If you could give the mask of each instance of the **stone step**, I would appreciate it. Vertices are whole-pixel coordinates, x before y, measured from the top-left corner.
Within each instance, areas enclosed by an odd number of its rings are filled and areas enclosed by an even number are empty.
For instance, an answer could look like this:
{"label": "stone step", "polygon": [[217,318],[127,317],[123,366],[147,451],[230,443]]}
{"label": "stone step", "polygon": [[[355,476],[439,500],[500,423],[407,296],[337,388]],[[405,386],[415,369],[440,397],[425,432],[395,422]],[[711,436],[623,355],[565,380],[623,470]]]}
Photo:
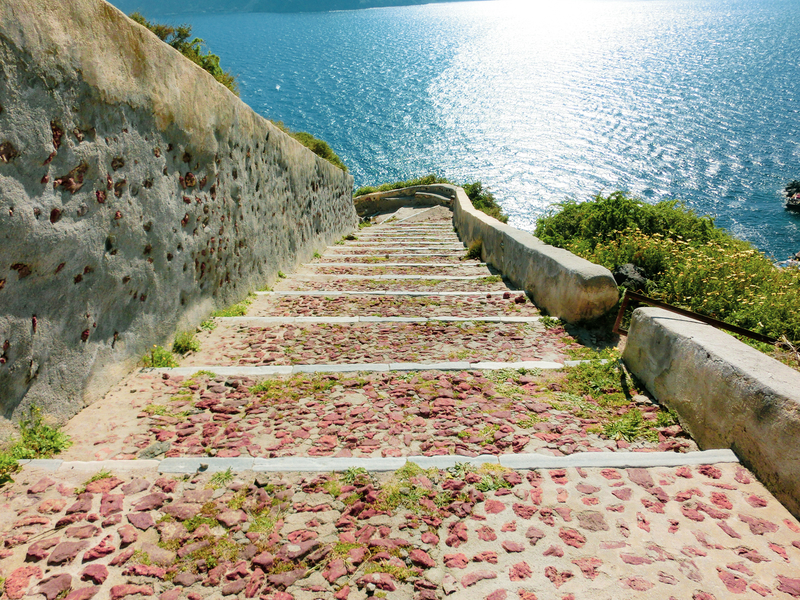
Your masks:
{"label": "stone step", "polygon": [[[281,456],[335,456],[345,452],[358,457],[441,455],[475,457],[484,454],[539,454],[543,458],[577,454],[612,453],[638,454],[671,448],[692,452],[698,448],[674,426],[666,443],[646,436],[626,445],[606,436],[603,428],[621,412],[636,409],[645,414],[655,433],[659,408],[645,397],[635,395],[610,407],[587,399],[572,398],[553,390],[565,378],[560,366],[535,363],[521,373],[518,365],[495,365],[482,368],[462,363],[446,370],[433,365],[353,365],[299,365],[292,369],[212,366],[146,370],[128,379],[95,407],[76,416],[64,427],[76,443],[61,456],[64,460],[155,458],[157,450],[170,456],[248,455],[260,457]],[[160,444],[142,455],[143,449]],[[108,417],[98,422],[97,413]]]}
{"label": "stone step", "polygon": [[407,257],[413,257],[417,256],[424,257],[428,256],[445,257],[460,257],[464,256],[464,249],[448,250],[437,251],[423,250],[417,251],[412,248],[404,249],[376,250],[372,249],[360,250],[356,248],[352,248],[345,250],[338,247],[326,251],[322,257],[359,256],[396,257],[400,256]]}
{"label": "stone step", "polygon": [[507,286],[495,276],[481,277],[472,279],[464,278],[449,278],[441,276],[416,278],[404,278],[396,276],[391,276],[376,278],[352,276],[333,276],[319,275],[315,277],[300,277],[282,280],[275,284],[274,291],[344,291],[355,292],[359,291],[414,292],[434,293],[445,292],[468,292],[473,293],[477,290],[484,294],[491,292],[502,292],[509,291]]}
{"label": "stone step", "polygon": [[451,469],[459,465],[497,465],[516,470],[611,468],[621,469],[712,465],[735,463],[740,461],[730,449],[683,452],[622,452],[582,453],[558,457],[539,454],[486,454],[473,457],[455,455],[413,456],[390,458],[328,457],[307,457],[295,456],[276,458],[244,457],[230,458],[204,457],[188,457],[139,460],[72,461],[60,459],[30,459],[20,461],[21,465],[46,471],[67,473],[77,471],[99,472],[103,469],[121,472],[146,470],[156,468],[159,473],[182,474],[195,474],[199,472],[217,473],[229,470],[239,473],[247,471],[260,472],[339,473],[354,469],[361,469],[373,473],[397,471],[412,463],[424,469]]}
{"label": "stone step", "polygon": [[312,316],[244,316],[240,317],[225,317],[217,318],[216,323],[226,325],[238,325],[257,326],[275,324],[292,324],[297,323],[330,324],[375,323],[436,323],[441,322],[512,323],[532,323],[541,321],[541,316],[525,316],[491,317],[487,316],[473,317],[442,316],[436,317],[400,316],[383,317],[379,316],[330,316],[326,317]]}
{"label": "stone step", "polygon": [[476,281],[484,279],[491,276],[485,274],[471,275],[438,275],[434,276],[410,274],[406,275],[402,274],[370,275],[343,274],[339,275],[333,274],[296,273],[284,281],[290,282],[294,281],[296,282],[309,280],[314,281],[325,281],[329,280],[340,281],[383,281],[387,280],[410,281],[426,280],[447,281]]}
{"label": "stone step", "polygon": [[567,344],[567,335],[563,329],[547,329],[536,320],[524,322],[480,322],[472,321],[384,322],[363,320],[353,323],[324,323],[304,321],[282,324],[249,325],[245,323],[218,327],[210,332],[201,332],[197,337],[201,347],[200,351],[183,359],[182,366],[224,365],[235,366],[271,366],[305,364],[390,363],[410,362],[427,363],[447,361],[483,362],[488,361],[509,362],[542,360],[561,363],[569,358],[562,350]]}
{"label": "stone step", "polygon": [[421,279],[465,277],[485,277],[493,274],[487,265],[471,264],[449,264],[445,265],[433,264],[419,264],[415,265],[370,263],[353,264],[343,263],[308,263],[298,268],[293,275],[293,280],[309,275],[327,275],[345,278],[355,276],[376,279],[382,277],[393,278],[417,278]]}
{"label": "stone step", "polygon": [[300,316],[333,317],[365,316],[396,317],[413,317],[427,314],[427,318],[470,317],[492,318],[537,317],[539,312],[522,293],[506,298],[501,294],[491,294],[489,298],[484,294],[479,297],[474,295],[441,296],[421,295],[341,294],[327,296],[317,295],[297,295],[259,295],[249,307],[247,316],[281,316],[285,317]]}
{"label": "stone step", "polygon": [[[427,257],[438,258],[450,258],[464,254],[460,252],[442,252],[440,253],[409,253],[405,254],[401,253],[396,253],[391,255],[391,259],[394,260],[398,258],[406,258],[419,260]],[[361,254],[326,253],[321,259],[336,260],[343,258],[359,258],[364,259],[364,257],[369,255]],[[373,255],[383,259],[384,255]]]}
{"label": "stone step", "polygon": [[[159,461],[31,462],[3,492],[8,517],[0,530],[6,539],[3,563],[9,597],[34,596],[40,588],[54,598],[73,587],[89,591],[80,597],[179,597],[171,592],[230,597],[242,596],[331,598],[345,584],[351,597],[386,590],[388,597],[413,598],[416,585],[448,598],[584,598],[586,589],[596,598],[668,598],[793,597],[800,582],[796,568],[800,553],[796,543],[800,525],[743,466],[711,454],[693,453],[704,462],[662,466],[572,466],[573,456],[530,470],[504,468],[508,456],[376,458],[344,457],[175,457]],[[280,520],[264,518],[263,504],[278,506]],[[388,562],[401,551],[415,570]],[[347,572],[354,561],[370,567],[375,573]],[[202,573],[211,563],[220,565],[218,571]],[[165,583],[167,569],[173,569],[174,579]],[[608,459],[634,456],[606,453]],[[371,476],[355,469],[372,468]]]}
{"label": "stone step", "polygon": [[401,244],[395,241],[388,242],[384,244],[367,240],[363,242],[357,241],[343,243],[328,247],[328,249],[334,249],[338,247],[347,249],[352,248],[370,249],[375,248],[381,249],[392,248],[397,248],[404,249],[409,247],[413,247],[427,250],[430,249],[440,249],[444,248],[451,249],[455,249],[464,248],[464,245],[459,242],[447,242],[449,241],[437,242],[429,241],[422,245],[411,242]]}
{"label": "stone step", "polygon": [[441,268],[487,267],[487,263],[475,262],[443,263],[436,263],[435,265],[420,262],[416,263],[412,262],[405,263],[397,262],[393,263],[389,262],[328,262],[324,261],[307,263],[302,267],[336,267],[359,268],[394,267],[395,268],[414,268],[418,267],[425,268],[433,266]]}

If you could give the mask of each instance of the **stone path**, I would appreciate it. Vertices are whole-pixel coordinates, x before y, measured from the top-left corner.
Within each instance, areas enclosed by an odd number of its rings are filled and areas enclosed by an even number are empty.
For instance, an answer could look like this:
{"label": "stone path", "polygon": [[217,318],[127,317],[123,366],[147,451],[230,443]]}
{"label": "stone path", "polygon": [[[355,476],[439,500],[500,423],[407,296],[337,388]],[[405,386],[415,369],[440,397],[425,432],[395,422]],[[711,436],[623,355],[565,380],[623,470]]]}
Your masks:
{"label": "stone path", "polygon": [[[245,318],[216,319],[217,328],[200,336],[201,351],[184,358],[180,369],[139,371],[65,425],[75,444],[54,461],[32,461],[2,491],[0,573],[5,578],[5,598],[64,599],[111,598],[312,600],[385,598],[526,600],[600,598],[800,598],[800,525],[728,451],[702,452],[665,411],[629,382],[619,389],[602,377],[613,362],[559,368],[586,353],[563,329],[543,320],[525,296],[508,289],[485,265],[434,248],[458,243],[441,211],[404,210],[381,224],[360,231],[254,300]],[[597,376],[590,393],[574,393],[578,378]],[[615,432],[622,424],[643,428],[631,442]]]}

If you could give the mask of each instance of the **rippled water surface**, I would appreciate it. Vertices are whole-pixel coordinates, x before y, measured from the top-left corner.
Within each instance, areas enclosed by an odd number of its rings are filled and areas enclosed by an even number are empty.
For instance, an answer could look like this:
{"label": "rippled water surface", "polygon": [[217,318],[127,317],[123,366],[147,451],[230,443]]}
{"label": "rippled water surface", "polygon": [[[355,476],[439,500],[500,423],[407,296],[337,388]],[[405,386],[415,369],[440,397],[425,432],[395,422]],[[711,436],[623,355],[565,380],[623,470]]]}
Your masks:
{"label": "rippled water surface", "polygon": [[411,177],[434,171],[456,180],[480,179],[494,191],[515,226],[531,230],[538,215],[565,198],[585,199],[600,191],[627,190],[650,201],[678,197],[778,259],[800,250],[800,216],[784,211],[782,187],[800,174],[800,35],[800,3],[795,0],[568,0],[564,1],[496,0],[387,9],[307,14],[186,15],[172,20],[193,23],[194,29],[222,59],[223,65],[239,75],[243,100],[261,114],[326,139],[349,167],[358,186]]}

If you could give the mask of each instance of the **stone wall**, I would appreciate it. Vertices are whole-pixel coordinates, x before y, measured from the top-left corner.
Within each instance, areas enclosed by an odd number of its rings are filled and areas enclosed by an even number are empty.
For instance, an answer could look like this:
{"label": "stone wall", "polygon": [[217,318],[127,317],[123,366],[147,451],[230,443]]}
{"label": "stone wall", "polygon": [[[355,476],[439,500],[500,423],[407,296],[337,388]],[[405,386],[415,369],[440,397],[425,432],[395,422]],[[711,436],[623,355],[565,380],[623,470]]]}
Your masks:
{"label": "stone wall", "polygon": [[800,373],[707,324],[657,308],[639,308],[634,311],[623,356],[628,367],[658,400],[676,411],[683,426],[703,449],[730,448],[795,516],[800,516],[800,387]]}
{"label": "stone wall", "polygon": [[205,72],[102,0],[18,0],[0,3],[0,409],[6,418],[15,418],[32,403],[64,420],[100,396],[131,369],[149,347],[170,341],[177,330],[191,328],[213,310],[240,300],[250,291],[263,286],[354,228],[358,221],[352,203],[352,177],[319,158],[259,116]]}

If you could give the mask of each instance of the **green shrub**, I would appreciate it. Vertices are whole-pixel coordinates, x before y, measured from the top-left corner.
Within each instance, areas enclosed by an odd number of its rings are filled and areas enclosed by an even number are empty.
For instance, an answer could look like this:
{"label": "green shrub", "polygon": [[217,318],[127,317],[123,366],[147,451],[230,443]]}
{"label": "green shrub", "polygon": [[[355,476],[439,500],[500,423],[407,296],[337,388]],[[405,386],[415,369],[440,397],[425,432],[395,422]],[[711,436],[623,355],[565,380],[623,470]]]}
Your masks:
{"label": "green shrub", "polygon": [[198,352],[200,349],[200,345],[193,332],[182,332],[177,334],[172,347],[173,352],[183,355],[189,352]]}
{"label": "green shrub", "polygon": [[484,189],[480,181],[475,182],[462,184],[462,186],[475,208],[496,219],[504,223],[508,223],[508,216],[502,212],[502,208],[497,204],[493,195],[489,191]]}
{"label": "green shrub", "polygon": [[0,451],[0,485],[13,480],[12,476],[21,469],[18,460],[50,458],[68,448],[72,443],[68,436],[55,427],[50,426],[44,422],[40,407],[32,406],[29,411],[28,417],[21,420],[19,428],[20,432],[20,437],[12,441],[10,445]]}
{"label": "green shrub", "polygon": [[295,139],[311,150],[316,154],[346,172],[347,168],[340,158],[330,147],[325,141],[321,140],[306,132],[294,132],[289,134]]}
{"label": "green shrub", "polygon": [[379,186],[365,186],[358,189],[353,193],[355,197],[377,192],[384,192],[413,186],[443,184],[453,185],[462,187],[476,209],[504,223],[508,222],[508,216],[502,212],[502,208],[498,205],[493,195],[487,190],[483,188],[482,182],[478,181],[470,183],[456,183],[435,174],[429,174],[418,178],[390,183],[386,183]]}
{"label": "green shrub", "polygon": [[481,260],[482,256],[482,240],[476,240],[470,244],[466,253],[464,257],[468,260]]}
{"label": "green shrub", "polygon": [[187,58],[211,74],[216,80],[238,96],[238,86],[234,75],[223,70],[220,66],[220,57],[204,50],[204,41],[199,38],[191,38],[192,26],[185,24],[175,27],[149,21],[137,11],[128,16],[134,21],[148,29],[163,41],[180,52]]}
{"label": "green shrub", "polygon": [[800,287],[800,269],[776,269],[769,259],[746,242],[733,238],[729,233],[713,225],[713,219],[697,215],[680,203],[672,201],[649,205],[617,192],[605,197],[597,196],[594,200],[581,205],[571,202],[561,204],[561,211],[539,220],[535,233],[542,241],[565,248],[591,261],[611,269],[622,264],[631,263],[643,269],[652,283],[649,294],[660,300],[776,338],[786,335],[789,341],[800,341]]}
{"label": "green shrub", "polygon": [[723,230],[715,227],[712,218],[698,215],[678,201],[664,201],[653,205],[631,198],[623,192],[614,192],[605,197],[599,194],[591,201],[580,203],[571,200],[556,205],[550,214],[538,220],[534,234],[545,243],[560,247],[579,245],[591,251],[597,244],[611,240],[617,240],[626,235],[627,230],[636,229],[646,235],[658,234],[674,239],[692,240],[701,243],[714,239],[729,237]]}
{"label": "green shrub", "polygon": [[143,356],[142,361],[144,367],[151,368],[173,368],[178,366],[178,363],[171,351],[160,346],[154,345],[150,351]]}
{"label": "green shrub", "polygon": [[271,121],[274,125],[322,158],[344,171],[348,170],[346,166],[340,158],[330,147],[326,142],[313,136],[310,133],[290,130],[282,121]]}

